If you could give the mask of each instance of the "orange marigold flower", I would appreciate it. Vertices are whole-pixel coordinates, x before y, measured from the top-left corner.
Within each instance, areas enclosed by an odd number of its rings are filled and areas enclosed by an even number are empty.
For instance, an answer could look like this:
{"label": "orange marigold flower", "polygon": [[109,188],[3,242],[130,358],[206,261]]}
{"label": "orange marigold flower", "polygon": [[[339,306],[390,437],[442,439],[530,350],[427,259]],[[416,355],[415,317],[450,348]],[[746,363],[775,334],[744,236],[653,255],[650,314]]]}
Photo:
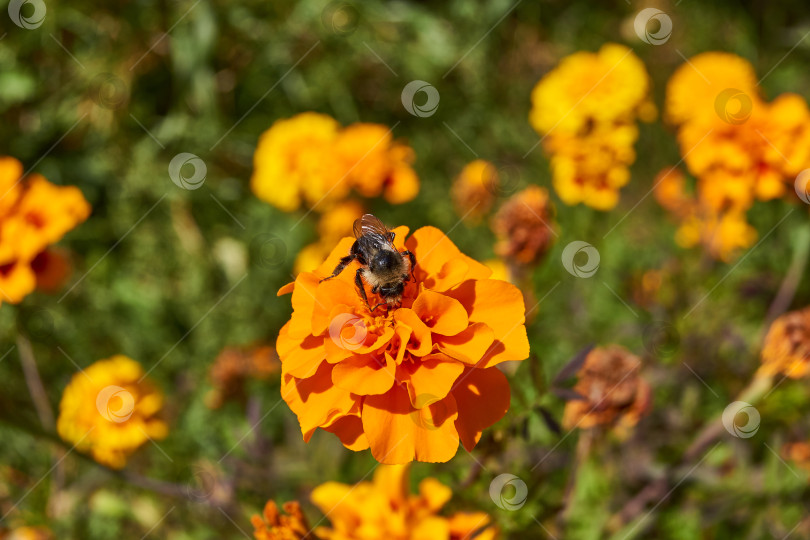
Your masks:
{"label": "orange marigold flower", "polygon": [[563,59],[557,67],[543,77],[532,92],[532,108],[529,119],[536,131],[543,136],[543,146],[550,155],[554,189],[567,205],[583,203],[599,210],[610,210],[617,204],[620,190],[630,179],[629,167],[635,160],[634,144],[638,136],[637,118],[647,121],[654,117],[654,107],[649,99],[650,81],[642,62],[628,47],[616,44],[606,44],[596,53],[578,52]]}
{"label": "orange marigold flower", "polygon": [[554,208],[545,189],[537,186],[532,186],[512,196],[498,211],[492,221],[492,228],[498,240],[494,250],[499,256],[519,264],[532,265],[540,262],[554,243],[555,234]]}
{"label": "orange marigold flower", "polygon": [[388,538],[392,540],[422,538],[429,538],[433,540],[459,540],[473,538],[484,540],[494,540],[498,538],[498,529],[490,524],[491,518],[486,513],[458,513],[448,518],[439,515],[440,510],[451,499],[452,491],[434,478],[426,478],[419,483],[418,494],[411,494],[408,485],[409,465],[381,465],[375,470],[372,482],[362,482],[353,486],[335,482],[328,482],[316,488],[311,495],[312,502],[331,519],[331,527],[320,527],[316,529],[317,535],[324,540],[358,540]]}
{"label": "orange marigold flower", "polygon": [[[468,451],[476,445],[484,429],[503,417],[510,404],[509,383],[496,366],[503,361],[527,359],[529,352],[522,295],[514,285],[489,278],[492,270],[465,255],[438,229],[424,226],[406,240],[408,228],[397,227],[394,245],[399,250],[409,249],[416,257],[415,280],[406,282],[400,307],[371,312],[355,287],[356,260],[335,279],[321,282],[348,252],[355,238],[344,238],[315,272],[301,272],[294,282],[280,289],[279,294],[292,293],[293,315],[279,333],[276,347],[282,363],[282,396],[298,418],[306,442],[318,427],[336,434],[348,449],[361,450],[368,448],[379,462],[394,464],[412,461],[445,462],[455,455],[460,441]],[[370,303],[378,303],[373,294]]]}
{"label": "orange marigold flower", "polygon": [[244,392],[244,387],[248,379],[253,378],[261,380],[266,379],[280,370],[280,363],[273,347],[268,345],[261,345],[248,347],[227,347],[221,351],[209,371],[209,377],[214,387],[213,391],[206,397],[206,403],[209,408],[215,409],[220,407],[227,401],[243,396]]}
{"label": "orange marigold flower", "polygon": [[358,123],[342,129],[336,120],[324,114],[305,112],[288,119],[278,120],[261,136],[254,155],[254,172],[251,179],[251,187],[257,197],[287,212],[296,210],[304,203],[311,207],[342,200],[352,188],[362,195],[368,197],[384,196],[389,202],[396,204],[407,202],[415,197],[419,190],[419,180],[411,165],[414,159],[413,150],[406,145],[393,141],[390,128],[377,124]]}
{"label": "orange marigold flower", "polygon": [[614,344],[606,347],[597,347],[589,352],[578,374],[578,381],[573,389],[582,398],[567,401],[564,412],[563,423],[566,429],[580,428],[584,429],[600,426],[616,426],[621,430],[634,426],[647,411],[651,400],[651,389],[648,383],[640,377],[641,360],[623,347]]}
{"label": "orange marigold flower", "polygon": [[305,517],[298,502],[292,501],[284,504],[283,509],[286,515],[280,512],[275,502],[271,500],[266,503],[262,516],[255,515],[250,519],[254,529],[254,539],[259,540],[319,540],[319,538],[311,533]]}
{"label": "orange marigold flower", "polygon": [[31,268],[36,278],[36,288],[41,291],[52,294],[60,290],[72,273],[72,266],[69,254],[66,250],[57,248],[48,248],[36,256],[31,262]]}
{"label": "orange marigold flower", "polygon": [[452,185],[451,194],[456,212],[465,219],[475,222],[488,213],[492,206],[500,182],[498,171],[492,163],[479,159],[466,164]]}
{"label": "orange marigold flower", "polygon": [[54,537],[51,531],[45,527],[36,527],[22,526],[9,531],[0,530],[0,540],[52,540]]}
{"label": "orange marigold flower", "polygon": [[345,170],[349,183],[364,197],[377,197],[382,194],[387,201],[393,204],[399,204],[412,200],[419,192],[419,180],[411,165],[415,158],[413,150],[407,146],[393,141],[390,128],[379,124],[357,123],[347,127],[340,133],[335,146],[336,155],[342,164],[341,170]]}
{"label": "orange marigold flower", "polygon": [[772,324],[765,338],[761,356],[762,363],[761,372],[767,375],[781,374],[796,379],[806,376],[810,371],[810,306],[800,310],[789,312],[778,317]]}
{"label": "orange marigold flower", "polygon": [[156,417],[162,407],[163,396],[146,378],[140,364],[122,354],[98,361],[74,376],[64,391],[60,404],[60,413],[57,424],[57,431],[64,440],[74,445],[80,451],[89,451],[95,460],[109,467],[119,469],[123,467],[129,454],[151,439],[163,439],[167,433],[167,425]]}
{"label": "orange marigold flower", "polygon": [[[37,173],[21,179],[22,165],[14,158],[0,158],[0,300],[16,304],[34,290],[39,282],[45,290],[51,290],[67,277],[70,269],[65,258],[60,262],[45,253],[46,247],[57,242],[69,231],[85,220],[90,215],[90,207],[78,188],[71,186],[56,186]],[[55,264],[48,268],[42,265],[46,259]],[[53,271],[46,275],[45,269]]]}

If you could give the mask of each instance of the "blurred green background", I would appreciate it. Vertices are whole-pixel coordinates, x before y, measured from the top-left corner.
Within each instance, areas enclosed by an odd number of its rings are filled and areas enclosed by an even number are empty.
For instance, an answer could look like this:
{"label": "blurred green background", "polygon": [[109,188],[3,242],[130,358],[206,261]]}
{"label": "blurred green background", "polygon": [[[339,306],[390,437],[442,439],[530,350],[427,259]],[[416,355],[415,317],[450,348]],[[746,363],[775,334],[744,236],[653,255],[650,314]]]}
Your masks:
{"label": "blurred green background", "polygon": [[[250,382],[247,400],[212,411],[205,406],[209,368],[223,346],[272,341],[290,313],[289,297],[276,298],[300,249],[315,239],[315,215],[283,213],[257,200],[248,188],[258,136],[276,120],[307,110],[329,113],[344,125],[359,121],[383,123],[414,148],[422,188],[416,200],[399,207],[368,200],[368,208],[390,225],[439,226],[469,256],[492,259],[494,238],[486,222],[474,227],[458,223],[449,198],[450,182],[475,157],[491,160],[511,178],[503,197],[531,183],[551,187],[547,160],[539,147],[524,157],[539,138],[527,123],[530,90],[564,55],[614,42],[629,44],[648,67],[660,111],[666,80],[684,59],[708,49],[735,52],[753,62],[768,98],[789,90],[810,99],[810,16],[804,2],[672,2],[492,1],[326,3],[210,0],[89,2],[46,1],[47,13],[39,28],[21,29],[0,9],[0,155],[12,155],[53,182],[80,187],[94,213],[61,243],[74,253],[75,272],[63,291],[55,296],[34,293],[18,306],[0,307],[0,365],[0,514],[17,505],[0,527],[48,524],[58,538],[241,538],[252,531],[248,519],[268,499],[305,501],[311,488],[328,480],[356,483],[375,466],[369,452],[351,453],[332,435],[320,431],[305,446],[295,417],[280,399],[278,380]],[[484,435],[472,458],[463,450],[448,464],[414,464],[414,479],[435,475],[455,490],[450,508],[487,511],[510,537],[609,538],[609,517],[682,453],[699,427],[722,411],[755,371],[767,312],[809,223],[805,207],[795,211],[759,245],[733,265],[715,263],[673,244],[674,225],[648,194],[657,171],[680,160],[674,135],[660,120],[641,126],[637,160],[619,206],[609,214],[556,203],[560,234],[556,246],[532,277],[535,295],[542,301],[528,330],[533,353],[513,374],[512,410]],[[639,538],[763,538],[810,535],[807,473],[777,455],[783,442],[809,437],[807,384],[786,381],[761,405],[762,424],[756,439],[728,439],[630,535]],[[36,416],[19,361],[16,340],[20,332],[30,339],[52,409],[77,368],[121,352],[141,362],[165,394],[170,437],[141,449],[118,475],[72,453],[54,470],[60,446]],[[591,344],[621,343],[645,359],[645,376],[655,388],[653,410],[628,439],[602,438],[583,461],[574,454],[579,433],[556,432],[544,415],[559,422],[564,402],[549,391],[550,381],[578,350]],[[602,267],[593,279],[574,279],[560,264],[560,251],[571,240],[586,240],[600,249]],[[652,4],[673,18],[673,36],[662,47],[645,44],[633,32],[634,15]],[[529,487],[529,500],[519,512],[500,510],[488,496],[489,481],[504,471],[519,476]],[[437,113],[424,119],[409,115],[399,100],[403,86],[416,78],[433,84],[442,96]],[[204,186],[191,192],[175,186],[167,173],[170,160],[181,151],[198,155],[208,167]],[[789,211],[790,203],[758,203],[749,215],[762,237]],[[647,270],[663,270],[663,286],[653,301],[641,305],[634,291]],[[810,285],[802,281],[791,306],[810,304]],[[709,299],[684,317],[706,293]]]}

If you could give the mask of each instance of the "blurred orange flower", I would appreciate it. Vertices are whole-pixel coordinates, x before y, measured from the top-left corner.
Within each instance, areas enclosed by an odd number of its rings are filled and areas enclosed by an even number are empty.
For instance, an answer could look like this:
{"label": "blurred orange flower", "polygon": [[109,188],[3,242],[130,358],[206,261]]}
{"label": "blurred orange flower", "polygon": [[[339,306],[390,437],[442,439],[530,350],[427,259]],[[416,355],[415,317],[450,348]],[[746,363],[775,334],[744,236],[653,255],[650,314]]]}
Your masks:
{"label": "blurred orange flower", "polygon": [[651,386],[640,376],[641,360],[621,346],[612,345],[605,347],[597,347],[589,352],[578,374],[578,380],[573,390],[582,397],[567,402],[564,411],[563,424],[566,429],[580,428],[586,429],[598,426],[618,427],[620,431],[636,425],[643,414],[647,413],[651,400]]}
{"label": "blurred orange flower", "polygon": [[356,260],[335,279],[319,282],[333,271],[339,259],[347,254],[355,238],[343,238],[319,269],[299,274],[295,281],[280,289],[279,294],[292,293],[293,315],[279,333],[277,348],[282,364],[282,396],[298,418],[306,442],[318,427],[337,434],[346,447],[356,451],[371,448],[372,455],[382,463],[399,464],[411,461],[446,462],[455,455],[460,441],[468,451],[476,445],[483,430],[504,416],[510,404],[509,383],[496,366],[503,361],[527,359],[529,348],[524,321],[524,306],[521,292],[510,283],[489,279],[492,270],[461,253],[442,232],[432,227],[421,228],[406,240],[408,228],[394,228],[396,249],[407,249],[416,255],[415,280],[407,282],[400,307],[371,313],[354,285]]}
{"label": "blurred orange flower", "polygon": [[303,203],[312,208],[323,204],[325,209],[333,202],[342,200],[352,188],[365,197],[376,197],[382,195],[393,204],[404,203],[414,198],[419,192],[419,180],[411,165],[414,159],[413,150],[406,145],[393,141],[390,129],[378,124],[358,123],[342,129],[336,120],[324,114],[305,112],[288,119],[277,120],[260,138],[254,156],[254,170],[251,180],[252,190],[258,198],[286,212],[296,211]]}
{"label": "blurred orange flower", "polygon": [[54,537],[51,531],[45,527],[34,527],[24,526],[8,531],[4,531],[0,530],[0,540],[52,540]]}
{"label": "blurred orange flower", "polygon": [[498,211],[492,220],[492,228],[498,240],[494,250],[499,256],[519,264],[532,265],[540,262],[553,244],[555,239],[554,207],[545,189],[537,186],[532,186],[512,196]]}
{"label": "blurred orange flower", "polygon": [[268,344],[248,347],[227,347],[221,351],[209,371],[209,376],[214,388],[206,397],[206,405],[210,408],[215,409],[221,407],[226,401],[235,399],[243,395],[246,381],[251,378],[260,379],[266,379],[280,370],[280,363],[273,347]]}
{"label": "blurred orange flower", "polygon": [[[36,288],[38,283],[46,290],[52,290],[66,279],[69,268],[66,258],[60,263],[50,255],[56,256],[56,252],[46,253],[46,248],[60,240],[69,231],[85,220],[90,215],[90,207],[78,188],[71,186],[56,186],[37,173],[22,179],[22,164],[14,158],[0,156],[0,301],[18,303]],[[47,260],[55,264],[47,268],[43,263]]]}
{"label": "blurred orange flower", "polygon": [[[372,482],[361,482],[353,486],[329,481],[312,491],[311,500],[331,521],[331,526],[318,527],[307,538],[327,540],[367,540],[376,539],[403,540],[420,539],[443,540],[464,540],[472,538],[479,540],[497,540],[499,533],[497,527],[490,525],[491,517],[482,512],[465,513],[460,512],[447,517],[439,515],[440,510],[451,499],[452,491],[434,478],[426,478],[419,483],[418,494],[411,494],[409,488],[409,465],[381,465],[375,470]],[[256,540],[297,540],[305,537],[309,530],[296,502],[284,506],[290,516],[279,516],[275,504],[270,502],[266,508],[264,521],[258,516],[253,517]],[[270,523],[276,523],[275,528],[266,527]]]}
{"label": "blurred orange flower", "polygon": [[779,316],[771,325],[765,338],[761,356],[762,363],[761,372],[766,375],[780,374],[796,379],[806,376],[810,371],[810,306],[800,310],[792,311]]}
{"label": "blurred orange flower", "polygon": [[252,516],[251,521],[254,528],[254,539],[259,540],[321,540],[316,536],[312,534],[298,502],[292,501],[284,504],[283,509],[286,514],[280,512],[275,502],[271,500],[267,502],[261,516],[257,515]]}
{"label": "blurred orange flower", "polygon": [[550,154],[554,188],[562,200],[569,205],[582,203],[600,210],[610,210],[618,203],[620,189],[630,180],[629,166],[635,161],[634,143],[638,137],[637,119],[650,122],[657,113],[649,97],[650,81],[642,61],[626,46],[608,43],[595,53],[577,52],[565,58],[539,81],[531,93],[532,107],[529,118],[531,124],[541,136],[544,148]]}
{"label": "blurred orange flower", "polygon": [[452,184],[451,194],[457,214],[472,222],[476,222],[490,210],[494,201],[496,191],[499,187],[499,173],[493,164],[487,161],[479,159],[466,164]]}
{"label": "blurred orange flower", "polygon": [[97,462],[112,468],[119,469],[125,467],[127,456],[150,439],[163,439],[167,434],[167,425],[156,417],[163,404],[163,395],[147,380],[140,364],[122,354],[98,361],[75,375],[65,389],[61,399],[57,430],[61,438],[74,445],[80,451],[89,451]]}

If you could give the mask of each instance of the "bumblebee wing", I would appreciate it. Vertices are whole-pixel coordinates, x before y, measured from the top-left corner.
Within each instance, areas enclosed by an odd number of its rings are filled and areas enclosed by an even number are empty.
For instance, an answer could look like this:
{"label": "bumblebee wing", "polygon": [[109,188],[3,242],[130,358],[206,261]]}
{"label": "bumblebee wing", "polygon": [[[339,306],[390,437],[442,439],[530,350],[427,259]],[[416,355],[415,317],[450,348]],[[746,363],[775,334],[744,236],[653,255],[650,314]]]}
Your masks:
{"label": "bumblebee wing", "polygon": [[371,214],[364,214],[363,216],[355,221],[353,227],[353,231],[356,238],[359,238],[366,235],[379,235],[388,240],[390,237],[390,232],[388,229],[378,218]]}

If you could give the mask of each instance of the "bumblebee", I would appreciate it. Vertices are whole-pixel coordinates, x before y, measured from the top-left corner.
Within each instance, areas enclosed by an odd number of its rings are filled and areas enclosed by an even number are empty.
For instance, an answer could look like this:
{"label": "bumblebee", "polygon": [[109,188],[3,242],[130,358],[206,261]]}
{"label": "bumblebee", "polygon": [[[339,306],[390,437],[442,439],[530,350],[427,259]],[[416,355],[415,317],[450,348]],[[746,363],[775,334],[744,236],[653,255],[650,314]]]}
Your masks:
{"label": "bumblebee", "polygon": [[[365,214],[354,222],[353,232],[356,239],[351,247],[349,255],[342,257],[331,275],[321,280],[321,282],[337,277],[352,261],[357,260],[361,265],[355,275],[355,283],[368,308],[372,311],[383,305],[393,306],[401,302],[405,283],[412,278],[416,260],[415,255],[409,251],[398,251],[393,243],[396,234],[391,231],[374,215]],[[370,285],[372,294],[379,294],[384,301],[370,308],[364,283]]]}

